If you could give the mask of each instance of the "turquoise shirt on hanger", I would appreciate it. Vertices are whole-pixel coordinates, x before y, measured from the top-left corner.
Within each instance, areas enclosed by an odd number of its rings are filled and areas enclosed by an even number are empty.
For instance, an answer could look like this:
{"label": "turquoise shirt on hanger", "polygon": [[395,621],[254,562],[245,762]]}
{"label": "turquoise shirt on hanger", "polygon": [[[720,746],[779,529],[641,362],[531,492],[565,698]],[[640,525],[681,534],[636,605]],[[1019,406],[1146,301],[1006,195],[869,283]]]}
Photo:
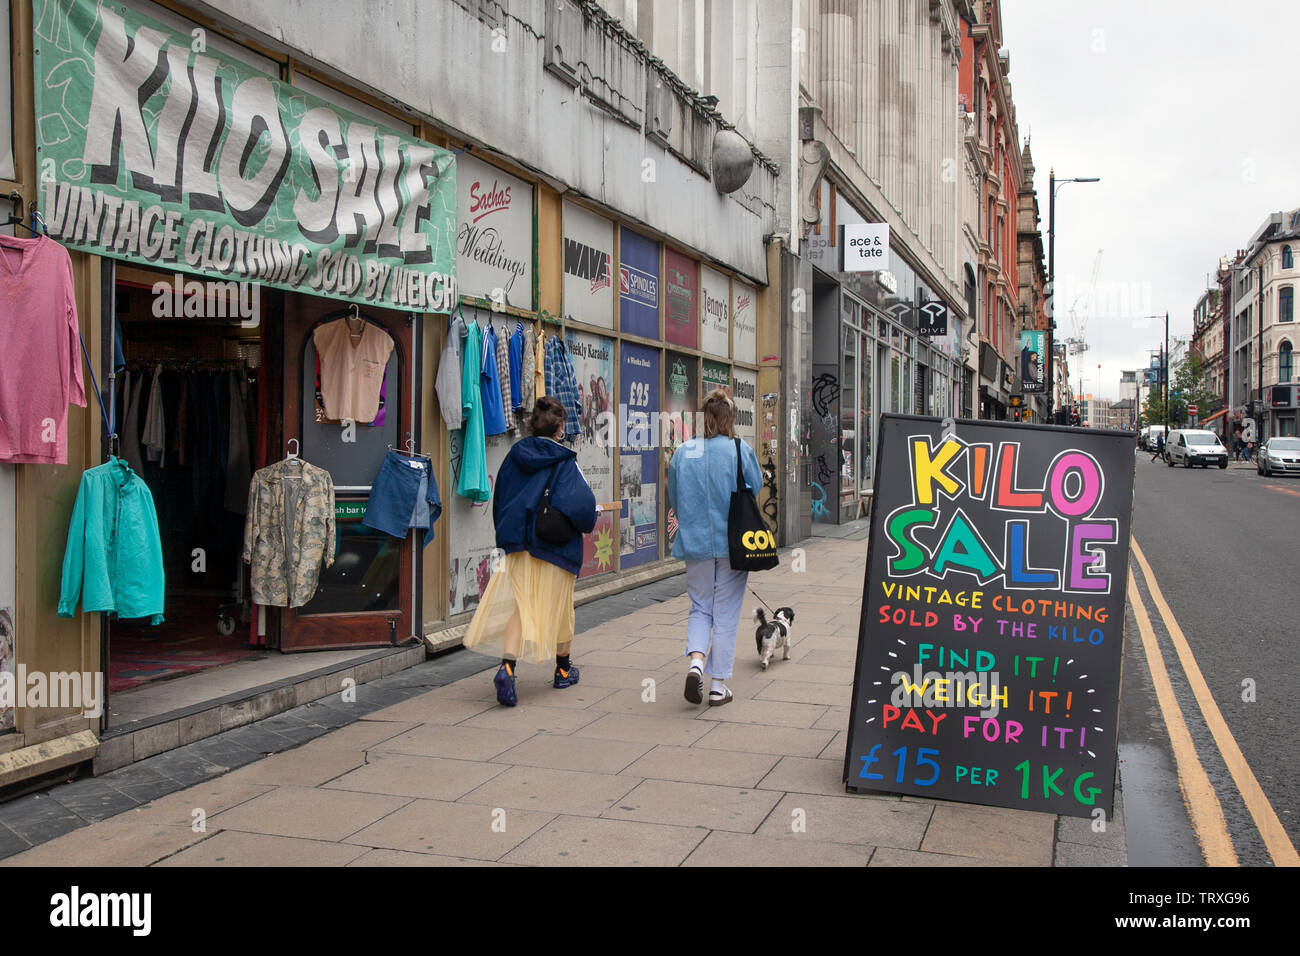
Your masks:
{"label": "turquoise shirt on hanger", "polygon": [[464,425],[462,431],[460,471],[457,486],[457,493],[476,502],[487,502],[492,495],[487,470],[481,383],[482,355],[482,331],[477,322],[469,322],[462,355],[463,365],[461,380],[461,394]]}
{"label": "turquoise shirt on hanger", "polygon": [[64,558],[58,616],[73,617],[79,597],[84,612],[115,612],[119,618],[149,618],[153,626],[163,622],[165,580],[159,530],[153,498],[146,484],[122,459],[112,457],[109,462],[86,471],[82,477],[69,528]]}

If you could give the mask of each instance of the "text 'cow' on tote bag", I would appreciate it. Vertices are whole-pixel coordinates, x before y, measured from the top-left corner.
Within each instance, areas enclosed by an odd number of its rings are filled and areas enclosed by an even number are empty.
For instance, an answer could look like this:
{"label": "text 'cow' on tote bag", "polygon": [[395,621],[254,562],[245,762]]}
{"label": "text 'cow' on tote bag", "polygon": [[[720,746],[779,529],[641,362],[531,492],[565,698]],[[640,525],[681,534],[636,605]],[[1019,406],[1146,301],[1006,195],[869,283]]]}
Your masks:
{"label": "text 'cow' on tote bag", "polygon": [[774,535],[768,529],[757,504],[754,494],[746,486],[743,478],[741,464],[741,443],[739,437],[735,440],[736,454],[736,488],[731,497],[728,520],[728,540],[730,556],[730,565],[733,570],[760,571],[776,567],[779,562]]}

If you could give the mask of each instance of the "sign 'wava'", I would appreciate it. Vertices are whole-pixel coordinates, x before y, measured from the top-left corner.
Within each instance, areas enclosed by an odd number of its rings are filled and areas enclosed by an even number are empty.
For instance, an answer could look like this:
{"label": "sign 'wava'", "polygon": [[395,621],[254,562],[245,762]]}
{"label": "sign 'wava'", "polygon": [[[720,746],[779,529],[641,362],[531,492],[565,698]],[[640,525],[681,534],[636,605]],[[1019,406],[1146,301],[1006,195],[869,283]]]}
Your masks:
{"label": "sign 'wava'", "polygon": [[251,282],[374,305],[419,311],[447,309],[455,297],[455,157],[448,151],[373,124],[206,47],[201,32],[182,35],[125,7],[75,0],[47,8],[57,14],[41,17],[36,27],[35,81],[41,212],[49,235],[74,249],[222,280]]}
{"label": "sign 'wava'", "polygon": [[888,415],[881,418],[877,473],[844,777],[849,790],[895,792],[1083,817],[1112,812],[1134,462],[1132,432],[962,421]]}

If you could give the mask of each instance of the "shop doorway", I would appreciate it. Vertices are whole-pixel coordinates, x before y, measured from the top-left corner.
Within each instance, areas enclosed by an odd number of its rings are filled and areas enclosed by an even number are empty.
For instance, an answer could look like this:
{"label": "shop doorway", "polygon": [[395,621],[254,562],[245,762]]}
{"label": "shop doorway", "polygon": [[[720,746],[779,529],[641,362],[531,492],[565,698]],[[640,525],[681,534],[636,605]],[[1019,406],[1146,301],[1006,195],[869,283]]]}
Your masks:
{"label": "shop doorway", "polygon": [[241,557],[247,496],[257,442],[259,390],[265,387],[262,368],[263,322],[250,320],[264,311],[261,291],[255,288],[229,293],[229,286],[123,265],[116,270],[113,291],[123,366],[113,376],[119,440],[113,449],[148,485],[158,519],[165,579],[164,622],[152,627],[147,620],[109,620],[106,625],[109,694],[263,655],[266,650],[250,641],[247,573]]}
{"label": "shop doorway", "polygon": [[[280,610],[280,650],[287,651],[354,648],[404,643],[411,635],[413,617],[413,543],[421,540],[414,530],[401,540],[361,524],[371,486],[390,449],[422,452],[412,426],[413,327],[409,313],[369,308],[341,307],[341,303],[311,296],[289,295],[285,299],[283,404],[284,440],[298,439],[302,458],[331,472],[335,490],[336,555],[333,566],[323,569],[315,596],[305,606]],[[381,420],[350,425],[327,419],[318,388],[318,359],[312,333],[321,325],[344,322],[354,337],[379,334],[391,338],[393,345],[383,375]]]}

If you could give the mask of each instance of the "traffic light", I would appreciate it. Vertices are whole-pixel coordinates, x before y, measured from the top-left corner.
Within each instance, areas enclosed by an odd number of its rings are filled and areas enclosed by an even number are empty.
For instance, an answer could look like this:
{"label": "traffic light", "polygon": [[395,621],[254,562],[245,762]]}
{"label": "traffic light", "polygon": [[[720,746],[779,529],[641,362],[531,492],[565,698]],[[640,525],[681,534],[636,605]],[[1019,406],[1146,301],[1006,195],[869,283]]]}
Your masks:
{"label": "traffic light", "polygon": [[1018,422],[1022,421],[1024,410],[1023,405],[1023,397],[1020,395],[1012,395],[1009,399],[1012,413],[1012,420]]}

